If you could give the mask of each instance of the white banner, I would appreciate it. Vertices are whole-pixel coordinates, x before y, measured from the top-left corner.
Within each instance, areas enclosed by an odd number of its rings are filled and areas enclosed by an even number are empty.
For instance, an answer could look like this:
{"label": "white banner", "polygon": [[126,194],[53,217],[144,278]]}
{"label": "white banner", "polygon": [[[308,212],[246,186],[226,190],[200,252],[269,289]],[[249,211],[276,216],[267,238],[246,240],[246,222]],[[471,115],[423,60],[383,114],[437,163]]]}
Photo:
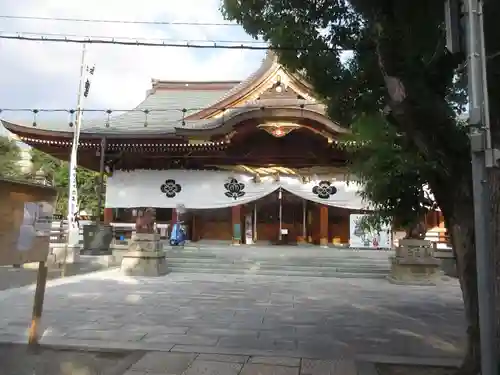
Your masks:
{"label": "white banner", "polygon": [[384,249],[392,249],[392,230],[390,226],[384,226],[380,232],[367,230],[364,229],[361,224],[361,220],[368,215],[358,214],[350,214],[350,247],[355,248]]}
{"label": "white banner", "polygon": [[344,181],[331,181],[326,178],[314,181],[304,184],[299,179],[293,178],[284,178],[282,184],[282,188],[306,200],[326,205],[355,210],[368,209],[368,204],[366,204],[358,193],[360,190],[360,186],[353,182],[348,183]]}
{"label": "white banner", "polygon": [[367,209],[367,205],[362,200],[358,194],[359,186],[341,181],[335,182],[330,182],[324,179],[304,184],[298,178],[282,177],[278,183],[272,178],[262,178],[260,182],[254,182],[251,176],[222,171],[197,171],[175,170],[160,171],[149,170],[117,171],[107,179],[106,199],[105,206],[109,208],[131,208],[140,207],[175,208],[179,205],[183,205],[188,209],[209,209],[229,207],[252,202],[271,193],[280,187],[302,198],[326,205],[352,209]]}

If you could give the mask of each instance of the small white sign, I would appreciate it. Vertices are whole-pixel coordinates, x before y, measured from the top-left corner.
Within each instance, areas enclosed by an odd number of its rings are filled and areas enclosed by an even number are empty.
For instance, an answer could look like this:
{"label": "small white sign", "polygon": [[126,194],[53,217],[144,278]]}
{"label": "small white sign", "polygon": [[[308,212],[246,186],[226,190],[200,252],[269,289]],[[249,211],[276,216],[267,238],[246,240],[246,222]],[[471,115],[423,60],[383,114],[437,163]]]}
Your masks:
{"label": "small white sign", "polygon": [[288,233],[288,229],[284,228],[281,229],[281,234],[287,235]]}

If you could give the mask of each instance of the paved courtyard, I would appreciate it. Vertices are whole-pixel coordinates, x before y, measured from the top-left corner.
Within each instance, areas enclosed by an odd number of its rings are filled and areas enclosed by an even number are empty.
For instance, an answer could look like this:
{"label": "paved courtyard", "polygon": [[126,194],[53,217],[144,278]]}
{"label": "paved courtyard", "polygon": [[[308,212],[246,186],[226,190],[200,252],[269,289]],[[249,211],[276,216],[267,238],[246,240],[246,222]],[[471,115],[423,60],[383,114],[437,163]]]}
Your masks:
{"label": "paved courtyard", "polygon": [[[48,282],[43,321],[45,330],[42,342],[54,344],[183,352],[187,353],[261,355],[314,358],[341,358],[365,355],[382,355],[428,357],[459,357],[463,347],[464,331],[460,288],[456,281],[445,281],[436,287],[406,286],[391,285],[384,280],[242,276],[175,274],[153,279],[125,277],[116,269]],[[32,308],[33,286],[0,291],[0,340],[6,342],[19,340],[26,332]]]}

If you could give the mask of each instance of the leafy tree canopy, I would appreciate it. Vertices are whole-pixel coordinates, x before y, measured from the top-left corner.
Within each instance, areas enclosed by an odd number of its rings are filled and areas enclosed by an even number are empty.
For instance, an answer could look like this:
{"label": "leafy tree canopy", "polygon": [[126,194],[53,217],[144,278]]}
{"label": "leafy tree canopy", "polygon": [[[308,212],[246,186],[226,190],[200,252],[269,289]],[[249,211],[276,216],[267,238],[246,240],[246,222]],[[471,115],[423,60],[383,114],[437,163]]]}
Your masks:
{"label": "leafy tree canopy", "polygon": [[0,176],[7,178],[18,178],[22,175],[20,162],[21,160],[21,151],[15,140],[12,140],[4,136],[0,136]]}
{"label": "leafy tree canopy", "polygon": [[[56,207],[56,212],[64,216],[67,215],[69,180],[69,163],[55,158],[39,150],[32,148],[31,150],[32,166],[34,173],[40,170],[44,172],[48,180],[56,187],[61,188]],[[79,167],[77,170],[77,180],[79,204],[80,209],[84,210],[96,216],[98,209],[98,194],[99,174],[95,172]]]}

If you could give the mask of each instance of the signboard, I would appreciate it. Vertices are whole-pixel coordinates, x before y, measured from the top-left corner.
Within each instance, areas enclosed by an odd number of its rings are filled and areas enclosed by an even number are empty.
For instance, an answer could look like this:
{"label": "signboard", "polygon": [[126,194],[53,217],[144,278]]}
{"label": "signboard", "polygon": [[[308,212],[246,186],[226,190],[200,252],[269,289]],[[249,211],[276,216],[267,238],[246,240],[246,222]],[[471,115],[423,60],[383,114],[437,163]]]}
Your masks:
{"label": "signboard", "polygon": [[355,248],[378,249],[392,249],[392,230],[390,225],[383,227],[381,231],[377,232],[372,230],[366,230],[362,228],[361,223],[362,218],[366,216],[362,214],[350,214],[350,247]]}
{"label": "signboard", "polygon": [[49,187],[26,183],[4,180],[0,180],[0,205],[4,219],[0,221],[0,265],[19,265],[25,263],[46,261],[49,252],[50,236],[54,206],[58,191]]}

